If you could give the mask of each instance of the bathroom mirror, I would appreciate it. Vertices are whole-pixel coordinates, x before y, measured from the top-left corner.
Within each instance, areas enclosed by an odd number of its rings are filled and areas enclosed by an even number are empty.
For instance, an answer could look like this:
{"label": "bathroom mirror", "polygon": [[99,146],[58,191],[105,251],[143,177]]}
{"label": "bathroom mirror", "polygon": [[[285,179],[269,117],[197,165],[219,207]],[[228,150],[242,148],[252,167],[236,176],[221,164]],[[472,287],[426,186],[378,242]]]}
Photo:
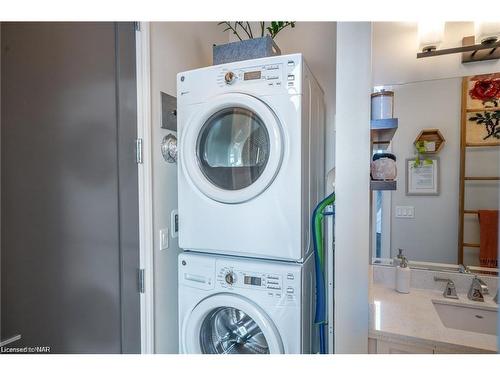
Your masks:
{"label": "bathroom mirror", "polygon": [[[491,220],[485,224],[479,224],[478,216],[486,212],[498,216],[500,205],[500,145],[484,147],[465,147],[465,157],[461,145],[462,117],[477,117],[472,109],[462,108],[462,96],[464,92],[469,93],[474,82],[463,88],[463,77],[457,77],[383,86],[394,93],[394,117],[398,118],[399,126],[387,150],[397,157],[397,189],[393,191],[372,191],[372,231],[371,258],[374,263],[384,264],[398,255],[398,249],[402,249],[410,264],[430,268],[433,264],[458,270],[457,264],[486,268],[495,266],[498,255],[487,254],[479,245],[485,243],[484,238],[489,237],[490,246],[499,231],[498,224],[492,225]],[[408,161],[416,157],[415,142],[424,129],[438,129],[443,141],[438,153],[421,155],[421,160],[438,158],[439,162],[437,181],[439,185],[438,194],[415,195],[409,194],[407,189]],[[497,107],[486,110],[491,115],[500,116],[500,102]],[[479,128],[484,125],[476,118],[470,126]],[[460,225],[462,207],[464,211],[463,226]],[[500,74],[497,88],[500,95]],[[463,252],[460,238],[463,238]],[[490,262],[483,262],[486,256]],[[461,208],[462,195],[464,204]]]}

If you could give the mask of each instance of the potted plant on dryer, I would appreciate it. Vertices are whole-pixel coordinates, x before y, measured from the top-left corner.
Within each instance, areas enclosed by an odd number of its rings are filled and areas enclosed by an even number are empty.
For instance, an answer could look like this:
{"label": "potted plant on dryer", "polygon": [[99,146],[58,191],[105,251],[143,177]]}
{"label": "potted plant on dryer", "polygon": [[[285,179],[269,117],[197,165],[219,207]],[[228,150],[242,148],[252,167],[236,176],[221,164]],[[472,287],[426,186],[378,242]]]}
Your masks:
{"label": "potted plant on dryer", "polygon": [[258,27],[259,31],[255,34],[250,22],[236,21],[237,22],[223,21],[218,24],[225,27],[223,32],[229,32],[237,37],[238,41],[220,45],[213,45],[213,64],[215,65],[244,60],[280,55],[281,51],[274,41],[275,38],[282,30],[295,27],[296,22],[292,21],[271,21],[270,23],[262,22],[258,22]]}

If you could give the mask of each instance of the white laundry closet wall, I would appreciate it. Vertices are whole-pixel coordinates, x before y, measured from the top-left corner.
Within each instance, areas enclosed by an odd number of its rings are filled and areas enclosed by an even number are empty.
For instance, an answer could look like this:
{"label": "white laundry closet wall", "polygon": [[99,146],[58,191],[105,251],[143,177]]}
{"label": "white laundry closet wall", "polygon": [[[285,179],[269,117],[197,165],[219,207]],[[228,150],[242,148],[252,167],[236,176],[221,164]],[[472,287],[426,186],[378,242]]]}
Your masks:
{"label": "white laundry closet wall", "polygon": [[179,72],[211,65],[212,61],[212,44],[225,42],[228,35],[222,34],[216,22],[151,22],[150,27],[151,69],[151,87],[153,183],[154,267],[154,294],[155,314],[154,318],[155,332],[155,353],[178,353],[177,288],[177,257],[180,251],[177,238],[169,237],[169,249],[159,251],[159,229],[164,228],[170,228],[170,217],[171,211],[177,208],[177,165],[168,163],[164,161],[161,154],[160,145],[163,137],[170,132],[161,128],[161,104],[160,91],[176,97],[176,76]]}
{"label": "white laundry closet wall", "polygon": [[337,27],[337,70],[336,91],[338,91],[336,109],[336,194],[335,253],[334,298],[335,320],[335,353],[343,354],[368,353],[368,306],[369,214],[370,106],[370,96],[372,80],[371,61],[371,52],[372,30],[370,22],[338,22]]}

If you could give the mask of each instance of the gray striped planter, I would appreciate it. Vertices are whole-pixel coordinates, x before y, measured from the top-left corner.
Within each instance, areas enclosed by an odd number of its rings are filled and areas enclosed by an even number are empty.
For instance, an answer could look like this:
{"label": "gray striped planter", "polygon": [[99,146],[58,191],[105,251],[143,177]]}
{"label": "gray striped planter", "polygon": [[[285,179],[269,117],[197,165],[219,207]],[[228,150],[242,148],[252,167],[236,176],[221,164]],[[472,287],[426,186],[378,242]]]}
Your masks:
{"label": "gray striped planter", "polygon": [[217,65],[227,63],[238,61],[254,59],[273,56],[282,54],[280,50],[270,36],[265,36],[265,37],[250,39],[219,45],[213,45],[213,65]]}

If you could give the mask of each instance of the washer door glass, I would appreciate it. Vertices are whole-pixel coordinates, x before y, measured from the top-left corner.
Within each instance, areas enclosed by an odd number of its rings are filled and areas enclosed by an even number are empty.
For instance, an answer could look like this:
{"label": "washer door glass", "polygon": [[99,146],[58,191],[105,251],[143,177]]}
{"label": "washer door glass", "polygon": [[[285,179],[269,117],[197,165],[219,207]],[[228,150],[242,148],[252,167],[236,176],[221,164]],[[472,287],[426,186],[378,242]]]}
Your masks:
{"label": "washer door glass", "polygon": [[208,313],[201,326],[200,335],[200,344],[202,353],[207,354],[269,354],[270,352],[268,343],[263,332],[257,323],[247,314],[241,310],[233,307],[219,307]]}
{"label": "washer door glass", "polygon": [[219,188],[226,190],[240,190],[253,184],[261,175],[266,167],[269,158],[270,146],[269,134],[263,121],[257,114],[245,108],[240,107],[224,108],[215,113],[206,121],[201,130],[197,142],[197,150],[198,162],[203,173],[210,182]]}

